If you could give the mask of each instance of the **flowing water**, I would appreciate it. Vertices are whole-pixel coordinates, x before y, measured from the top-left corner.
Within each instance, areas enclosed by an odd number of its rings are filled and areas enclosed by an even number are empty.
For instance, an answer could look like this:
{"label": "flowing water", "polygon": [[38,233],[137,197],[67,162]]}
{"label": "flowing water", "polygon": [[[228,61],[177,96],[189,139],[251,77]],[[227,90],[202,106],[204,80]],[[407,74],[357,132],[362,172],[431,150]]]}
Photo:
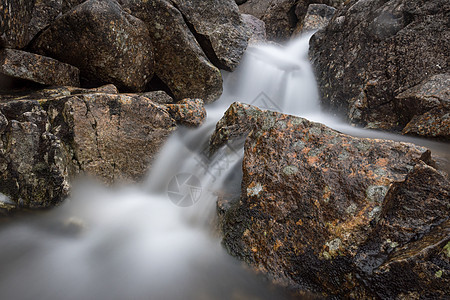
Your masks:
{"label": "flowing water", "polygon": [[[130,186],[107,188],[87,180],[76,184],[71,198],[52,211],[24,217],[0,226],[0,299],[292,299],[288,295],[246,270],[223,250],[214,225],[215,203],[218,193],[239,194],[241,174],[240,168],[243,154],[242,142],[228,145],[211,158],[205,154],[209,137],[217,122],[232,102],[237,101],[253,104],[262,108],[281,111],[324,123],[341,131],[355,135],[405,140],[405,137],[353,128],[320,111],[315,81],[307,57],[309,36],[303,36],[282,47],[267,44],[249,48],[238,69],[232,73],[224,73],[224,93],[218,101],[207,107],[208,118],[203,126],[197,129],[180,128],[167,142],[143,183]],[[409,139],[448,155],[447,145],[416,139]]]}

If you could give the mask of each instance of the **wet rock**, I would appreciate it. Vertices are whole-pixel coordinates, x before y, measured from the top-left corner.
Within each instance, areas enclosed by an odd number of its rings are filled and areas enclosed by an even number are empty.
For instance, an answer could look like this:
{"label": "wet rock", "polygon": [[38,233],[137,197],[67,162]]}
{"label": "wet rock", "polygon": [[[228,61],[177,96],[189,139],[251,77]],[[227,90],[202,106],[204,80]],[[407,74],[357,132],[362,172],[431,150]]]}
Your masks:
{"label": "wet rock", "polygon": [[303,21],[298,24],[294,32],[294,33],[298,33],[318,30],[324,28],[330,21],[334,14],[336,9],[332,7],[328,6],[324,4],[309,4],[306,15],[303,20]]}
{"label": "wet rock", "polygon": [[425,137],[429,137],[438,138],[449,141],[450,139],[450,110],[448,106],[441,105],[441,106],[434,108],[422,115],[413,117],[411,121],[405,126],[402,132],[404,134],[416,135]]}
{"label": "wet rock", "polygon": [[174,104],[169,104],[165,105],[169,113],[175,120],[179,122],[183,125],[196,127],[202,124],[206,116],[206,111],[202,99],[185,99]]}
{"label": "wet rock", "polygon": [[89,0],[77,6],[56,20],[32,43],[31,48],[33,52],[51,57],[78,67],[81,71],[81,76],[91,84],[113,83],[120,89],[135,91],[143,91],[153,75],[153,56],[149,33],[145,23],[125,12],[115,0],[100,1],[96,0]]}
{"label": "wet rock", "polygon": [[56,136],[51,133],[46,113],[36,101],[23,101],[13,101],[0,105],[0,112],[7,120],[7,124],[0,132],[0,192],[8,196],[12,202],[4,209],[9,210],[13,207],[18,208],[45,208],[54,206],[61,202],[63,198],[67,196],[69,191],[70,159],[64,146]]}
{"label": "wet rock", "polygon": [[264,22],[252,15],[246,14],[242,14],[242,18],[245,23],[249,29],[250,31],[250,38],[248,42],[250,44],[248,45],[262,43],[266,42],[266,31]]}
{"label": "wet rock", "polygon": [[209,1],[187,0],[170,0],[182,14],[188,25],[195,33],[197,40],[208,57],[210,61],[220,68],[230,71],[234,70],[237,66],[247,46],[247,42],[249,38],[249,34],[243,22],[236,4],[233,0],[219,0]]}
{"label": "wet rock", "polygon": [[6,47],[11,48],[24,48],[28,42],[28,25],[32,17],[34,5],[34,1],[24,0],[3,0],[0,4],[0,48]]}
{"label": "wet rock", "polygon": [[[387,299],[419,290],[408,285],[387,287],[401,269],[402,261],[394,271],[380,266],[389,263],[391,256],[382,257],[377,266],[370,270],[362,261],[368,254],[378,259],[382,253],[391,254],[388,246],[397,245],[405,250],[423,236],[428,236],[439,243],[424,242],[422,249],[435,244],[432,252],[439,256],[445,240],[449,238],[447,229],[432,227],[445,221],[449,211],[448,195],[449,183],[445,176],[431,167],[434,163],[428,150],[411,144],[391,141],[351,137],[305,119],[269,111],[263,111],[251,106],[234,103],[219,122],[211,141],[212,148],[244,134],[248,135],[245,144],[243,166],[243,177],[240,197],[221,207],[221,224],[224,236],[223,242],[228,251],[270,277],[274,281],[297,289],[314,291],[342,297],[359,298],[379,297]],[[448,258],[436,263],[421,250],[419,255],[408,258],[409,267],[407,277],[420,278],[420,267],[428,273],[438,271],[435,266],[448,264]],[[427,287],[427,295],[443,295],[446,285],[445,281],[433,280],[433,285]],[[369,239],[373,240],[372,252],[364,250]],[[419,282],[423,290],[428,278]],[[385,244],[388,238],[392,244]],[[372,237],[379,227],[379,232]]]}
{"label": "wet rock", "polygon": [[403,0],[387,1],[369,0],[371,1],[353,1],[335,15],[325,30],[316,33],[311,40],[310,55],[313,59],[315,69],[323,106],[346,116],[350,122],[373,128],[393,130],[402,130],[414,116],[421,115],[430,110],[430,105],[434,100],[407,96],[409,90],[419,85],[427,89],[436,84],[435,90],[439,90],[439,80],[432,76],[449,73],[448,57],[449,47],[447,42],[450,37],[447,12],[450,8],[448,1],[439,0],[427,1],[409,1]]}
{"label": "wet rock", "polygon": [[46,85],[59,85],[80,86],[80,81],[79,76],[80,72],[76,67],[63,63],[51,58],[18,50],[8,49],[0,50],[0,73],[13,77],[32,81]]}
{"label": "wet rock", "polygon": [[186,24],[181,13],[168,1],[162,0],[150,1],[146,2],[134,0],[121,0],[122,7],[130,12],[135,16],[145,22],[150,31],[150,36],[155,48],[155,72],[157,76],[170,90],[177,100],[188,98],[198,98],[202,99],[207,103],[213,102],[219,98],[222,92],[222,79],[220,71],[210,62]]}
{"label": "wet rock", "polygon": [[55,135],[61,139],[64,143],[71,146],[73,155],[79,170],[95,176],[107,183],[122,181],[135,181],[140,179],[148,169],[154,157],[169,135],[176,127],[176,123],[165,109],[152,102],[148,98],[137,96],[98,93],[75,95],[43,103],[50,115],[50,121],[54,129]]}

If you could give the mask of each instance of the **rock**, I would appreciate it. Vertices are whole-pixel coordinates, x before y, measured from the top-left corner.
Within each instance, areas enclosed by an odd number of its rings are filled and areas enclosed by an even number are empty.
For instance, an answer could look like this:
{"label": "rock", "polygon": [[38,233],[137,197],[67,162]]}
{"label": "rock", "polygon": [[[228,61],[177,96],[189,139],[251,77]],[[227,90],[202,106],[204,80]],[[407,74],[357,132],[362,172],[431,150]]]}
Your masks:
{"label": "rock", "polygon": [[235,69],[239,63],[247,46],[247,42],[249,38],[249,34],[241,17],[237,6],[234,0],[216,0],[210,1],[188,0],[170,0],[182,14],[189,27],[194,33],[199,43],[211,62],[215,64],[219,68],[231,71]]}
{"label": "rock", "polygon": [[245,24],[246,24],[250,31],[250,37],[249,42],[248,40],[249,45],[255,44],[262,43],[266,42],[266,31],[264,22],[254,16],[247,14],[242,14],[242,18]]}
{"label": "rock", "polygon": [[50,132],[47,114],[36,101],[21,100],[0,104],[0,112],[7,120],[7,124],[0,132],[0,192],[10,197],[14,204],[9,204],[9,211],[13,205],[17,208],[45,208],[54,206],[61,202],[63,198],[67,196],[69,191],[70,159],[64,147],[58,138]]}
{"label": "rock", "polygon": [[155,48],[155,72],[157,76],[170,90],[177,100],[188,98],[201,98],[207,103],[213,102],[219,98],[222,92],[222,79],[220,71],[209,61],[198,43],[186,24],[181,13],[169,2],[165,0],[158,0],[145,2],[134,0],[122,0],[121,3],[123,8],[130,11],[133,15],[145,22],[150,31],[150,36]]}
{"label": "rock", "polygon": [[287,40],[290,38],[296,26],[298,20],[295,15],[295,1],[289,0],[274,0],[265,12],[263,17],[260,19],[265,22],[266,27],[266,31],[268,39],[273,41],[280,42]]}
{"label": "rock", "polygon": [[346,116],[350,122],[373,128],[392,130],[402,130],[409,121],[417,114],[421,115],[429,110],[430,99],[417,101],[405,96],[405,92],[420,84],[427,86],[438,84],[438,80],[432,76],[449,73],[448,55],[450,51],[448,42],[450,35],[447,12],[450,8],[448,1],[440,0],[420,1],[395,0],[386,2],[375,0],[368,1],[353,1],[342,10],[338,11],[326,28],[313,36],[310,43],[310,53],[315,69],[323,106]]}
{"label": "rock", "polygon": [[0,48],[6,47],[11,48],[24,48],[28,42],[28,25],[32,17],[34,5],[34,1],[24,0],[3,0],[0,4]]}
{"label": "rock", "polygon": [[[117,90],[112,84],[90,90],[70,87],[59,87],[39,90],[32,93],[6,96],[0,96],[0,194],[4,194],[11,199],[8,203],[0,199],[0,215],[15,209],[29,208],[33,209],[53,207],[62,201],[69,193],[72,180],[81,172],[97,178],[108,184],[120,181],[135,181],[142,178],[151,164],[153,159],[168,137],[176,128],[177,124],[200,125],[206,116],[203,102],[199,99],[183,101],[177,104],[159,105],[147,97],[136,94],[117,94]],[[164,97],[162,93],[154,92],[155,97]]]}
{"label": "rock", "polygon": [[296,29],[295,29],[294,33],[298,33],[318,30],[324,28],[329,22],[333,16],[336,10],[335,8],[328,6],[324,4],[309,4],[306,15],[303,20],[303,21],[298,24]]}
{"label": "rock", "polygon": [[[342,134],[325,126],[302,118],[269,111],[263,111],[251,106],[234,103],[217,126],[210,144],[217,146],[243,134],[247,136],[242,167],[243,173],[240,199],[235,199],[219,206],[221,225],[224,236],[223,242],[228,251],[270,277],[273,281],[296,289],[320,292],[339,297],[360,298],[380,297],[388,300],[424,288],[427,281],[434,283],[427,288],[427,295],[445,295],[446,281],[420,277],[419,269],[436,272],[438,264],[445,269],[448,259],[439,254],[449,237],[447,229],[432,227],[445,221],[449,211],[448,193],[449,187],[448,179],[432,167],[434,163],[428,150],[411,144],[384,140],[357,138]],[[391,253],[386,244],[386,239],[390,239],[407,251],[419,254],[408,258],[408,274],[401,274],[406,278],[413,278],[421,284],[416,288],[411,288],[411,284],[389,287],[405,262],[396,257],[399,263],[395,270],[381,267],[394,258],[388,255],[377,262],[381,268],[369,269],[363,259],[369,254],[378,260],[382,252]],[[422,238],[433,236],[432,240],[422,240],[420,249],[429,249],[442,260],[435,262],[422,251],[415,252],[407,246],[412,245]],[[372,239],[375,246],[366,251],[368,239]],[[382,229],[372,237],[377,228]],[[381,237],[380,241],[376,242],[374,237]],[[415,262],[421,266],[415,269]]]}
{"label": "rock", "polygon": [[94,175],[109,184],[120,181],[135,181],[141,179],[151,164],[152,160],[171,132],[176,129],[176,124],[167,111],[144,97],[112,94],[81,94],[44,102],[43,106],[47,108],[50,116],[50,121],[55,130],[55,135],[72,148],[73,155],[80,170],[89,174]]}
{"label": "rock", "polygon": [[32,81],[46,85],[63,85],[78,86],[80,85],[79,76],[80,71],[76,67],[63,63],[51,58],[18,50],[8,49],[0,50],[0,73],[13,77]]}
{"label": "rock", "polygon": [[449,106],[445,106],[441,105],[441,106],[434,108],[422,115],[413,117],[411,121],[405,126],[402,132],[404,134],[416,135],[425,137],[429,137],[438,138],[449,141],[450,139],[450,111]]}
{"label": "rock", "polygon": [[152,102],[160,104],[170,104],[174,102],[174,101],[166,92],[162,91],[151,91],[153,92],[148,92],[141,94],[142,96],[147,98],[151,100]]}
{"label": "rock", "polygon": [[31,19],[28,26],[28,31],[27,44],[39,33],[49,25],[62,13],[63,5],[64,0],[34,0],[34,7]]}
{"label": "rock", "polygon": [[185,99],[174,104],[166,104],[169,114],[177,121],[179,121],[183,125],[196,127],[202,124],[206,116],[206,112],[205,108],[201,99]]}
{"label": "rock", "polygon": [[120,5],[114,0],[89,0],[77,6],[56,20],[32,43],[31,48],[33,52],[51,57],[78,67],[81,71],[81,76],[91,84],[113,83],[120,89],[135,91],[143,91],[153,75],[153,56],[149,33],[145,24],[140,20],[123,11]]}
{"label": "rock", "polygon": [[246,0],[236,0],[236,2],[235,0],[236,4],[240,5],[248,1]]}

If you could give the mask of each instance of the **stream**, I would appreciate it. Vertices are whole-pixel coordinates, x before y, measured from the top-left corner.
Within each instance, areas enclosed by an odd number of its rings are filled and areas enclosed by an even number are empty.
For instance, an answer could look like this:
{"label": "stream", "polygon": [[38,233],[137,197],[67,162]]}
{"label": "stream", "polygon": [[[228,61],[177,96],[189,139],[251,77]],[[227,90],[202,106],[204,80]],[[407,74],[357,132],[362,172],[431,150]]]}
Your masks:
{"label": "stream", "polygon": [[448,144],[352,127],[335,117],[321,112],[313,73],[307,57],[310,34],[296,39],[284,46],[268,45],[250,46],[237,70],[233,73],[223,72],[224,92],[220,99],[207,107],[208,118],[199,129],[179,128],[170,138],[151,167],[151,171],[142,183],[108,188],[91,179],[80,178],[74,187],[71,197],[60,206],[50,211],[23,216],[0,226],[0,299],[274,299],[295,299],[282,289],[274,286],[245,268],[242,263],[229,256],[221,246],[215,218],[215,203],[219,192],[239,196],[243,150],[243,141],[227,145],[210,158],[206,153],[209,137],[218,121],[231,103],[238,101],[252,104],[261,108],[280,111],[323,123],[339,131],[356,136],[407,141],[425,146],[440,156],[439,164],[448,170],[449,157]]}

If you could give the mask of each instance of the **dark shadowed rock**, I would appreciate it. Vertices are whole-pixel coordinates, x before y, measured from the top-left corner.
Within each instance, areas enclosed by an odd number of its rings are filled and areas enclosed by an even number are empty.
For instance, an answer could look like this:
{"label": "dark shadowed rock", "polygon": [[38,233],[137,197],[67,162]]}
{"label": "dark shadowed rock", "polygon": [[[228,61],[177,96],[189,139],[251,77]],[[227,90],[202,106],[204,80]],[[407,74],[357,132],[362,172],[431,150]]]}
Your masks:
{"label": "dark shadowed rock", "polygon": [[246,0],[236,0],[236,2],[235,0],[236,4],[240,5],[248,1]]}
{"label": "dark shadowed rock", "polygon": [[35,0],[2,0],[0,4],[0,48],[4,47],[13,48],[24,48],[28,42],[28,25],[32,17]]}
{"label": "dark shadowed rock", "polygon": [[113,83],[121,89],[136,91],[143,91],[153,75],[153,56],[149,33],[145,24],[140,20],[123,11],[120,5],[114,0],[101,1],[97,0],[89,0],[77,6],[53,22],[34,42],[31,47],[34,52],[51,57],[78,67],[82,77],[89,81],[89,84],[98,83]]}
{"label": "dark shadowed rock", "polygon": [[261,20],[252,15],[246,14],[242,14],[242,18],[245,23],[249,29],[250,33],[250,38],[248,42],[250,44],[256,44],[266,42],[266,31],[264,22]]}
{"label": "dark shadowed rock", "polygon": [[171,0],[180,11],[184,17],[188,25],[195,33],[197,40],[200,44],[211,62],[220,68],[230,71],[234,70],[237,66],[247,46],[247,42],[249,38],[249,34],[242,20],[237,6],[234,0],[213,0],[209,1],[189,0]]}
{"label": "dark shadowed rock", "polygon": [[[412,96],[410,89],[419,85],[416,89],[442,90],[441,85],[434,75],[450,73],[448,58],[450,51],[449,45],[450,33],[448,19],[450,3],[444,0],[420,1],[395,0],[389,1],[369,0],[371,1],[353,1],[335,15],[325,30],[316,33],[312,38],[310,51],[316,71],[319,88],[324,106],[347,116],[350,122],[373,128],[401,130],[414,116],[425,114],[435,100]],[[448,90],[448,83],[444,89]]]}
{"label": "dark shadowed rock", "polygon": [[18,50],[8,49],[0,50],[0,73],[13,77],[32,81],[46,85],[59,85],[80,86],[80,81],[79,76],[80,72],[76,67],[63,63],[51,58]]}
{"label": "dark shadowed rock", "polygon": [[62,13],[63,9],[63,2],[66,0],[35,0],[35,2],[31,20],[30,21],[28,27],[28,32],[27,43],[31,41],[34,37],[50,24]]}
{"label": "dark shadowed rock", "polygon": [[130,11],[133,15],[142,20],[146,23],[150,31],[150,35],[155,48],[155,72],[159,79],[166,84],[177,100],[188,98],[201,98],[207,103],[217,100],[220,96],[222,92],[222,79],[220,71],[210,62],[186,24],[181,13],[170,2],[163,0],[158,0],[145,2],[136,0],[121,0],[123,8]]}
{"label": "dark shadowed rock", "polygon": [[[218,125],[212,139],[211,145],[220,145],[237,136],[248,135],[245,143],[241,197],[229,203],[222,201],[219,205],[225,247],[228,251],[267,275],[276,282],[295,288],[323,292],[341,297],[360,298],[379,297],[389,299],[423,288],[430,278],[421,279],[419,288],[411,288],[411,284],[400,284],[391,288],[387,287],[401,269],[401,261],[395,272],[375,267],[370,270],[362,263],[363,249],[376,228],[382,228],[377,237],[383,236],[368,253],[379,260],[378,265],[387,264],[393,257],[382,257],[388,239],[402,246],[413,245],[421,249],[432,247],[438,257],[449,237],[445,228],[432,228],[446,220],[450,209],[448,199],[449,184],[445,176],[427,164],[433,164],[428,149],[405,143],[352,137],[335,131],[321,124],[310,122],[302,118],[262,110],[235,102]],[[448,259],[440,258],[441,262],[430,261],[430,256],[412,255],[408,262],[412,267],[416,262],[421,267],[408,269],[408,278],[420,278],[423,270],[428,274],[438,271],[435,267],[448,265]],[[446,281],[432,279],[433,285],[427,287],[427,295],[445,295]],[[423,236],[430,236],[437,244],[427,241],[419,245],[415,243]],[[395,239],[396,235],[404,238]]]}

